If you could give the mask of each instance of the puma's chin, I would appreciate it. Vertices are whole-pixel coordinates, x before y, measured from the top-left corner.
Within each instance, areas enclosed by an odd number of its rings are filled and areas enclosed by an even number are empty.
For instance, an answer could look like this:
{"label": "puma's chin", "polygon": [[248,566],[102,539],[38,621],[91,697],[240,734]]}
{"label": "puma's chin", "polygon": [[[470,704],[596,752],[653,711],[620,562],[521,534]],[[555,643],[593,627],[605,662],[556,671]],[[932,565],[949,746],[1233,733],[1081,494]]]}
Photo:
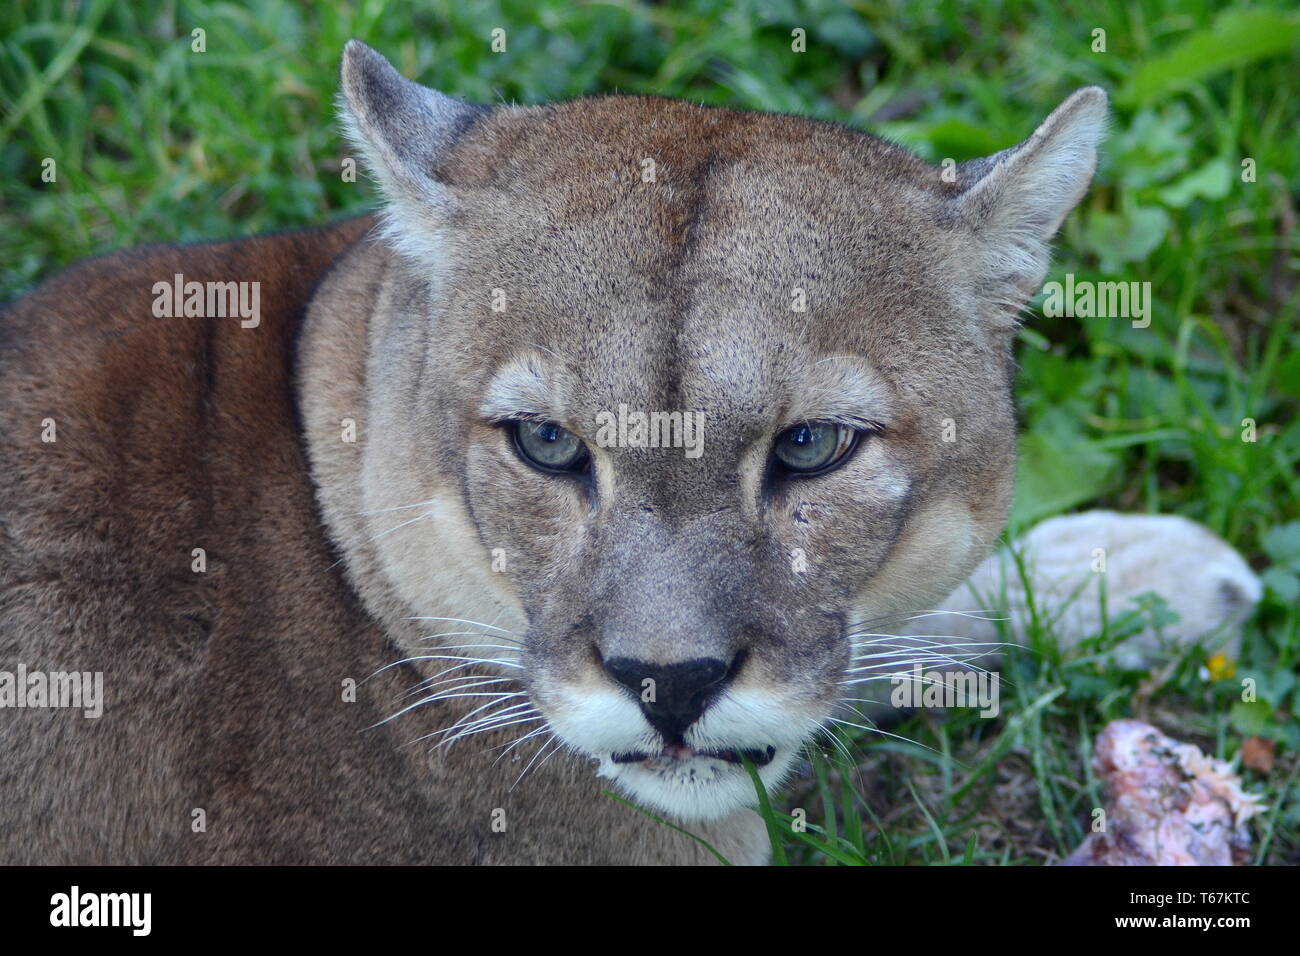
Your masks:
{"label": "puma's chin", "polygon": [[769,745],[761,748],[697,751],[689,747],[677,747],[655,754],[639,752],[606,754],[600,757],[599,775],[612,781],[628,796],[643,805],[682,821],[705,821],[718,819],[756,803],[756,793],[752,780],[738,756],[743,752],[755,766],[766,788],[770,790],[780,785],[798,752],[797,748]]}
{"label": "puma's chin", "polygon": [[597,686],[545,681],[538,685],[547,691],[538,702],[552,729],[572,750],[597,760],[599,776],[611,780],[626,796],[642,806],[684,822],[714,820],[758,803],[755,787],[741,760],[748,759],[769,791],[778,788],[807,741],[825,719],[825,704],[793,698],[786,692],[759,687],[732,687],[718,697],[680,739],[668,741],[647,722],[631,694]]}

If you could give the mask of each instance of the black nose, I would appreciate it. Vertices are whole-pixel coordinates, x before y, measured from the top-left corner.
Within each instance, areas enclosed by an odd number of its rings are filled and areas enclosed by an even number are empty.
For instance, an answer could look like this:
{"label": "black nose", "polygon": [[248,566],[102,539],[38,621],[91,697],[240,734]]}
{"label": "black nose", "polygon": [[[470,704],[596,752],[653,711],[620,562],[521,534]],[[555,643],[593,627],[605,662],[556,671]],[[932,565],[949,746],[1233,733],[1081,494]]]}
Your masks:
{"label": "black nose", "polygon": [[667,665],[660,665],[629,658],[615,658],[604,661],[605,669],[613,679],[631,691],[637,697],[647,721],[670,742],[680,741],[685,731],[703,712],[732,669],[728,662],[713,658],[703,658]]}

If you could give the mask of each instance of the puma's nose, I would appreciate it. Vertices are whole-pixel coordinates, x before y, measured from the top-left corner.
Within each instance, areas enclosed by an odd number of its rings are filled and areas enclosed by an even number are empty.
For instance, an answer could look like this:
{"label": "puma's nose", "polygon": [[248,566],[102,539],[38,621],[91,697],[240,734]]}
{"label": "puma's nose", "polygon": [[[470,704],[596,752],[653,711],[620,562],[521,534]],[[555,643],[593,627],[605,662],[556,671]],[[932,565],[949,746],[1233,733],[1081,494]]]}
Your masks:
{"label": "puma's nose", "polygon": [[629,658],[614,658],[604,661],[605,671],[617,682],[631,691],[638,699],[647,721],[666,738],[669,743],[680,741],[687,728],[699,718],[706,708],[713,693],[719,690],[734,669],[733,664],[717,658],[702,658],[666,665],[660,665]]}

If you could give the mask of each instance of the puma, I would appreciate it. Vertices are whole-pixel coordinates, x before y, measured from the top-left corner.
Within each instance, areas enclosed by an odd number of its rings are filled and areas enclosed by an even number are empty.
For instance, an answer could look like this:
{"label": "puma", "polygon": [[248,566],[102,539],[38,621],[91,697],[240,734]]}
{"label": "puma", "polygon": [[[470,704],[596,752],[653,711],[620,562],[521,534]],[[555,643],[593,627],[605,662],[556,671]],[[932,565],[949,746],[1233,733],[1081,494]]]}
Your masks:
{"label": "puma", "polygon": [[[744,759],[774,788],[843,701],[848,672],[861,671],[868,623],[936,605],[987,555],[1008,514],[1016,439],[1011,390],[1016,314],[1045,277],[1051,237],[1090,183],[1107,108],[1100,88],[1076,91],[1020,146],[945,170],[875,137],[829,123],[638,96],[607,96],[538,107],[472,106],[405,80],[375,51],[352,40],[342,65],[343,122],[384,197],[382,213],[316,230],[230,242],[146,247],[84,262],[43,283],[1,316],[0,667],[103,673],[102,717],[69,708],[0,708],[0,860],[10,863],[694,863],[715,860],[701,844],[602,793],[617,792],[702,837],[732,862],[763,863],[769,850]],[[156,284],[181,300],[189,283],[256,290],[257,309],[155,308]],[[672,439],[689,415],[699,455]],[[645,440],[643,422],[665,423],[663,442]],[[614,438],[596,439],[608,416],[623,416]]]}

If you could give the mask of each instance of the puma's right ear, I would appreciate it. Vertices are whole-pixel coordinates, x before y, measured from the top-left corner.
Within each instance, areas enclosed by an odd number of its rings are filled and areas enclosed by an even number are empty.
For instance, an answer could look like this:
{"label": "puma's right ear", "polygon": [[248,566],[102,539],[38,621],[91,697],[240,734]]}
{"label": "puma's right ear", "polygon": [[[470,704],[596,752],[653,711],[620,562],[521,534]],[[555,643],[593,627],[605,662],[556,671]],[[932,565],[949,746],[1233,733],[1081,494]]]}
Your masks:
{"label": "puma's right ear", "polygon": [[1099,86],[1081,88],[1059,105],[1026,141],[1000,153],[963,164],[960,177],[965,187],[955,200],[959,217],[974,231],[975,260],[970,264],[980,285],[989,284],[994,300],[1015,311],[1037,290],[1047,272],[1050,256],[1049,242],[1064,219],[1085,193],[1097,165],[1097,148],[1104,133],[1107,114],[1107,95]]}
{"label": "puma's right ear", "polygon": [[486,107],[466,103],[412,82],[396,71],[380,53],[354,38],[344,48],[341,76],[340,116],[346,134],[377,181],[385,201],[385,234],[402,252],[419,257],[434,250],[437,231],[451,201],[447,188],[434,177],[435,168],[448,149],[475,120],[489,111]]}

